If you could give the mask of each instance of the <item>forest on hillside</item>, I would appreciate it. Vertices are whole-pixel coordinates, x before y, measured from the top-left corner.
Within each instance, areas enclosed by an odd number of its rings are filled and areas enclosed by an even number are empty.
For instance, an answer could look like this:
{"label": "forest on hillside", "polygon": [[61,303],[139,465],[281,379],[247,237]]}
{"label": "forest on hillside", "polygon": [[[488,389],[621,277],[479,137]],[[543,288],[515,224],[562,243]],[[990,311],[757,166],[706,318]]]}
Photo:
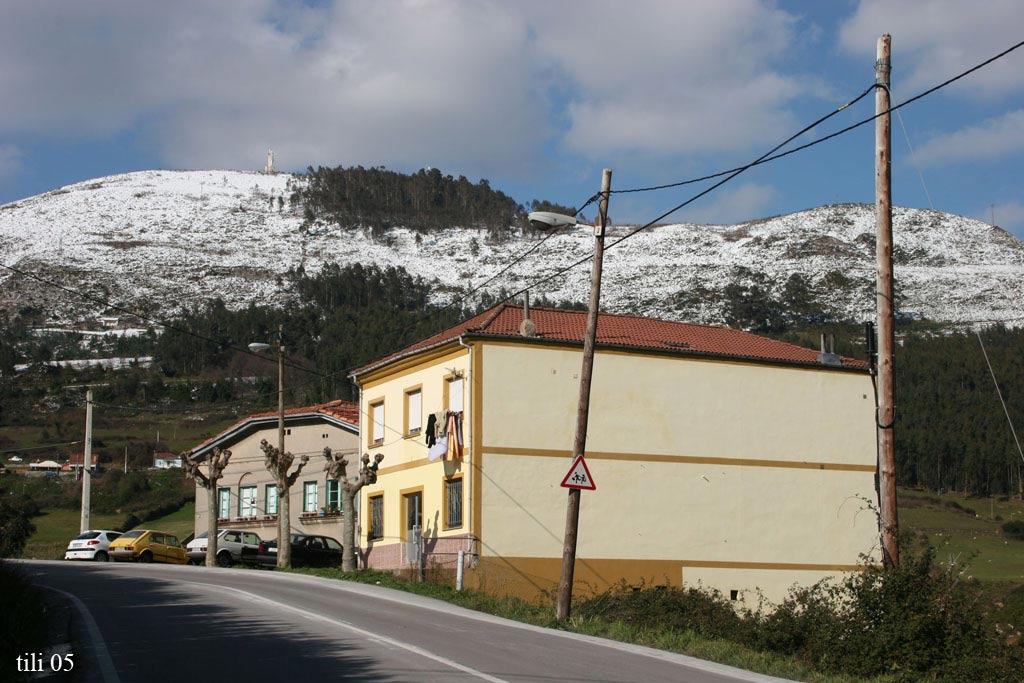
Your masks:
{"label": "forest on hillside", "polygon": [[[369,227],[377,236],[394,226],[402,226],[422,232],[453,227],[484,229],[492,239],[504,239],[512,229],[526,227],[526,208],[504,193],[491,187],[485,178],[474,184],[463,176],[455,178],[435,168],[422,169],[412,174],[405,174],[378,167],[309,167],[304,177],[306,183],[299,183],[290,198],[293,205],[301,203],[307,222],[320,220],[342,225]],[[533,200],[531,210],[557,211],[570,214],[575,211],[542,200]]]}
{"label": "forest on hillside", "polygon": [[[84,346],[74,335],[34,335],[32,311],[0,317],[0,427],[22,424],[41,412],[76,406],[80,398],[62,390],[65,385],[97,381],[96,400],[124,405],[203,408],[238,401],[242,411],[273,406],[276,398],[276,363],[273,356],[255,356],[244,351],[251,341],[276,344],[278,325],[283,326],[286,352],[287,402],[304,405],[336,398],[357,398],[348,371],[434,333],[505,298],[500,292],[463,306],[438,307],[431,304],[431,284],[398,267],[329,265],[315,274],[292,270],[286,277],[296,302],[283,310],[260,305],[232,311],[219,301],[205,303],[167,324],[163,333],[108,340],[106,348],[94,338]],[[977,495],[1008,495],[1022,492],[1022,462],[999,397],[1000,391],[1019,433],[1024,419],[1024,330],[990,327],[979,334],[941,331],[925,320],[899,323],[896,356],[897,421],[896,434],[898,476],[900,485],[950,489]],[[850,323],[815,324],[807,317],[776,318],[762,333],[815,348],[820,332],[837,332],[837,352],[863,358],[864,327]],[[42,361],[88,355],[154,355],[154,367],[121,372],[56,370]],[[802,296],[798,282],[783,288],[792,304]],[[28,373],[15,375],[14,363],[35,363]],[[579,303],[541,301],[535,304],[578,307]],[[759,310],[749,316],[764,320]]]}

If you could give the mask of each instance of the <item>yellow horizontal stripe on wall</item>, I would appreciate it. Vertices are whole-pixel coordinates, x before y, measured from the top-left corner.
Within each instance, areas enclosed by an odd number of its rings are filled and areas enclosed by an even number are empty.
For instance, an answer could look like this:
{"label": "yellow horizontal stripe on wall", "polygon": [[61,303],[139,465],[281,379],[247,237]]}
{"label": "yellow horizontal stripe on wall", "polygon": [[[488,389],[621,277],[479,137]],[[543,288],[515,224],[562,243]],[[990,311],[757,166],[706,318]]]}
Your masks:
{"label": "yellow horizontal stripe on wall", "polygon": [[[728,466],[763,467],[862,472],[875,472],[875,465],[758,459],[668,455],[656,454],[599,452],[588,451],[584,455],[590,459],[599,459],[625,461],[723,465]],[[570,450],[518,448],[484,445],[481,450],[486,454],[568,458],[572,455]]]}

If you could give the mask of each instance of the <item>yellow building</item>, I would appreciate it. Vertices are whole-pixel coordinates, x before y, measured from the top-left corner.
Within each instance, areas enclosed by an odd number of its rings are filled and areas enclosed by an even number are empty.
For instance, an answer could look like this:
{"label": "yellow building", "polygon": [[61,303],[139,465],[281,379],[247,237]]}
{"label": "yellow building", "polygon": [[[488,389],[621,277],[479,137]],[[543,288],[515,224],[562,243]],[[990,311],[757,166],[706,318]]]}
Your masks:
{"label": "yellow building", "polygon": [[[794,583],[805,584],[857,568],[862,555],[876,556],[878,528],[872,509],[876,463],[873,392],[865,364],[735,330],[631,316],[600,315],[595,359],[586,458],[597,490],[582,492],[576,572],[577,591],[600,590],[620,581],[706,586],[739,600],[758,589],[777,602]],[[521,336],[522,308],[504,304],[351,373],[361,390],[361,446],[368,454],[384,454],[376,484],[362,490],[360,536],[366,566],[398,569],[415,555],[409,541],[418,527],[424,536],[427,564],[452,566],[459,550],[468,552],[466,583],[489,591],[533,597],[558,586],[568,491],[560,486],[571,465],[586,312],[532,308],[536,336]],[[446,410],[462,417],[462,450],[431,461],[425,435],[433,414],[445,422]]]}

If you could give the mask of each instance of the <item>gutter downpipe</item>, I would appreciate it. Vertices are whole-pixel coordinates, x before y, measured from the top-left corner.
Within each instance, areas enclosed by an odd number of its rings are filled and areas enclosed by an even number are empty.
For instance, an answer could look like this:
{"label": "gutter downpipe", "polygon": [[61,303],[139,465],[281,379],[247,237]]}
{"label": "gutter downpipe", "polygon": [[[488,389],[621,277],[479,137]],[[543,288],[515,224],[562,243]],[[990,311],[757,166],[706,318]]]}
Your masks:
{"label": "gutter downpipe", "polygon": [[[468,542],[468,550],[472,557],[474,567],[480,555],[474,546],[480,541],[473,534],[473,505],[474,475],[473,468],[476,464],[474,446],[477,436],[471,427],[468,431],[469,435],[467,450],[475,460],[467,470],[468,487],[467,500],[467,527],[469,531]],[[469,360],[467,372],[468,390],[468,403],[474,411],[476,406],[473,401],[473,346],[464,342],[464,335],[459,335],[458,339],[459,345],[468,350]],[[475,421],[475,413],[470,415]]]}
{"label": "gutter downpipe", "polygon": [[[361,515],[361,506],[362,490],[360,490],[354,500],[355,509],[353,511],[358,524],[354,527],[355,543],[355,547],[357,555],[357,569],[361,564],[363,569],[367,569],[365,562],[365,557],[361,543],[362,536],[361,531],[362,518]],[[363,447],[363,427],[364,423],[363,414],[363,390],[361,384],[354,376],[350,376],[350,380],[358,388],[358,413],[359,423],[357,433],[357,446],[355,456],[355,463],[359,466]]]}

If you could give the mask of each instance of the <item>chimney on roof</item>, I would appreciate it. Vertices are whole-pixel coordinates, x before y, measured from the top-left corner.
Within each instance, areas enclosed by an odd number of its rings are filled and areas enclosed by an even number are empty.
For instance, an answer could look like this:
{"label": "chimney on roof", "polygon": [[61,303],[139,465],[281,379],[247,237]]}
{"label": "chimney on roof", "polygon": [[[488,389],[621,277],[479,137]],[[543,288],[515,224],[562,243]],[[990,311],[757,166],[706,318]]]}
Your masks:
{"label": "chimney on roof", "polygon": [[826,334],[822,333],[820,337],[820,352],[817,358],[818,362],[824,365],[837,366],[842,366],[841,358],[835,352],[835,337],[834,333],[828,333],[829,346],[829,350],[826,352]]}
{"label": "chimney on roof", "polygon": [[519,328],[520,335],[526,337],[532,337],[536,336],[536,326],[529,316],[529,293],[527,290],[524,296],[523,319]]}

